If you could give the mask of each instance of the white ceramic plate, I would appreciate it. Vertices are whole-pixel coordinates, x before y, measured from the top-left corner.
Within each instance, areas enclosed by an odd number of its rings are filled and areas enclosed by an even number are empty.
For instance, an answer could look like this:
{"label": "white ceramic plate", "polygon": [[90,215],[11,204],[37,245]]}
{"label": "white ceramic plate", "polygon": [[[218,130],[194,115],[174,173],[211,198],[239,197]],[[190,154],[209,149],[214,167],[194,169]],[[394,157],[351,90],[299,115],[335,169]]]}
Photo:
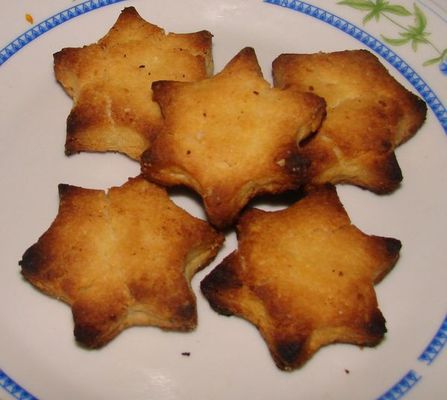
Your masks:
{"label": "white ceramic plate", "polygon": [[[446,399],[447,354],[443,349],[447,336],[447,274],[445,248],[447,189],[447,113],[447,61],[441,57],[447,45],[447,14],[444,0],[396,1],[353,1],[342,4],[332,1],[190,0],[112,1],[31,0],[19,2],[3,2],[0,30],[0,188],[1,265],[0,271],[0,398],[34,399],[267,399]],[[429,107],[427,122],[415,137],[397,150],[397,156],[404,174],[403,186],[390,196],[377,196],[353,187],[339,187],[339,193],[354,223],[367,233],[399,238],[403,243],[401,257],[395,268],[376,288],[380,307],[387,320],[388,332],[384,341],[373,350],[347,345],[333,345],[320,350],[302,369],[289,373],[279,371],[275,366],[262,339],[254,327],[241,319],[220,316],[212,311],[198,289],[200,280],[236,245],[234,235],[230,235],[215,263],[194,277],[193,286],[198,298],[199,327],[192,333],[167,333],[151,327],[128,329],[100,351],[87,351],[76,345],[72,332],[71,312],[67,306],[38,292],[20,277],[18,262],[25,249],[35,241],[53,220],[58,207],[57,184],[62,182],[93,188],[102,188],[119,185],[140,171],[137,164],[119,155],[82,154],[70,157],[64,156],[65,121],[72,103],[56,83],[52,72],[52,54],[62,48],[92,43],[105,34],[115,21],[121,9],[133,4],[144,18],[170,31],[185,32],[207,29],[214,34],[215,71],[219,71],[242,47],[255,47],[266,77],[270,79],[270,62],[282,52],[310,52],[365,48],[375,52],[398,80],[425,99]],[[204,215],[193,199],[178,194],[176,201],[196,215]],[[385,43],[387,38],[402,40]]]}

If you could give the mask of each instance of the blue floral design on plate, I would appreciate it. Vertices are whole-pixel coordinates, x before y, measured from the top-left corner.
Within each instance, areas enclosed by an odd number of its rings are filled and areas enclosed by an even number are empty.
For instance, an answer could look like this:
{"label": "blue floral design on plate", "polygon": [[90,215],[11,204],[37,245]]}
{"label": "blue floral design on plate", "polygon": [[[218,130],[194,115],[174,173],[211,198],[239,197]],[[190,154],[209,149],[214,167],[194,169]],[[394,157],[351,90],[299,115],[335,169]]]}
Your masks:
{"label": "blue floral design on plate", "polygon": [[439,66],[440,71],[445,75],[447,75],[447,60],[446,60],[442,62]]}

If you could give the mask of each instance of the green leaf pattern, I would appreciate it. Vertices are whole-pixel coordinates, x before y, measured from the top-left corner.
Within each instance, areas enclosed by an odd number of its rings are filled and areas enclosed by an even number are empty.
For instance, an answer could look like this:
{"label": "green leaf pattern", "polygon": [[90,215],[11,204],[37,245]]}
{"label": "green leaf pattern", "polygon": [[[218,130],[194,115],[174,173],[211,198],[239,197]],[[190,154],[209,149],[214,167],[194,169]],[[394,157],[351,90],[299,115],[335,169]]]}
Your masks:
{"label": "green leaf pattern", "polygon": [[[396,37],[389,37],[382,35],[383,41],[390,45],[397,46],[410,45],[413,51],[417,52],[419,45],[428,45],[436,52],[436,56],[424,62],[423,66],[436,65],[447,61],[447,48],[443,50],[439,50],[430,39],[430,34],[427,30],[427,18],[423,11],[414,2],[412,12],[402,5],[396,4],[391,4],[391,2],[386,0],[341,0],[336,4],[348,6],[352,8],[366,13],[363,19],[363,24],[366,24],[372,20],[379,21],[383,18],[398,27],[399,31]],[[404,17],[413,17],[413,23],[408,25],[404,25],[395,20],[393,16]]]}

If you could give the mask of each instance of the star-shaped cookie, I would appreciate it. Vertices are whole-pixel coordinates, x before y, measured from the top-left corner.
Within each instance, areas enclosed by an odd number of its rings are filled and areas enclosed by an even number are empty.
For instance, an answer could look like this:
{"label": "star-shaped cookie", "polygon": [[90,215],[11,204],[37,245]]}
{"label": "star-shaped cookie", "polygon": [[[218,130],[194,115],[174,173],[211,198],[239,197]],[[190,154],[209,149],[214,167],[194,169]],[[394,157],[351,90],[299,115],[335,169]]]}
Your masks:
{"label": "star-shaped cookie", "polygon": [[350,50],[340,52],[308,54],[282,54],[273,63],[273,73],[275,85],[282,88],[293,85],[301,89],[310,91],[324,98],[327,104],[327,116],[317,134],[313,139],[303,144],[301,156],[310,159],[309,178],[310,182],[318,184],[327,183],[347,183],[354,184],[378,193],[385,193],[396,189],[402,179],[402,173],[393,150],[414,135],[425,120],[426,106],[424,102],[397,82],[374,55],[365,50]]}
{"label": "star-shaped cookie", "polygon": [[166,33],[163,29],[142,19],[133,6],[124,9],[110,31],[96,43],[80,48],[65,48],[54,55],[54,68],[56,78],[73,100],[73,107],[67,121],[66,153],[71,154],[83,151],[93,151],[97,152],[114,151],[123,153],[138,160],[145,149],[149,147],[152,139],[161,126],[162,120],[158,105],[152,101],[151,84],[155,80],[168,79],[183,81],[193,81],[205,78],[212,73],[212,56],[211,51],[212,35],[206,31],[184,34]]}
{"label": "star-shaped cookie", "polygon": [[353,225],[342,205],[333,186],[320,186],[287,209],[272,212],[250,209],[243,214],[238,223],[238,249],[230,255],[201,282],[201,290],[215,311],[225,315],[237,315],[251,322],[258,328],[269,348],[275,362],[280,369],[289,370],[300,367],[321,347],[334,342],[343,342],[366,346],[373,346],[380,342],[386,331],[384,317],[379,309],[373,285],[383,278],[396,262],[402,244],[396,239],[367,235]]}
{"label": "star-shaped cookie", "polygon": [[163,185],[184,185],[193,189],[201,195],[210,222],[220,228],[230,225],[247,202],[257,194],[282,192],[299,186],[307,167],[297,155],[297,143],[318,128],[325,111],[325,105],[322,99],[310,93],[303,93],[292,88],[283,90],[274,88],[263,78],[254,49],[244,47],[226,66],[219,74],[201,81],[189,83],[166,81],[154,82],[152,87],[155,99],[160,105],[165,121],[164,128],[151,147],[142,157],[142,172],[149,179]]}
{"label": "star-shaped cookie", "polygon": [[108,192],[77,187],[63,184],[59,186],[60,200],[59,212],[48,230],[24,254],[20,263],[24,277],[42,291],[71,305],[75,324],[74,333],[77,340],[84,346],[94,348],[103,346],[124,329],[134,325],[151,325],[170,330],[191,330],[196,326],[197,320],[195,297],[190,286],[191,277],[215,256],[223,241],[223,237],[203,221],[193,217],[173,203],[163,189],[137,176],[120,187],[112,187]]}

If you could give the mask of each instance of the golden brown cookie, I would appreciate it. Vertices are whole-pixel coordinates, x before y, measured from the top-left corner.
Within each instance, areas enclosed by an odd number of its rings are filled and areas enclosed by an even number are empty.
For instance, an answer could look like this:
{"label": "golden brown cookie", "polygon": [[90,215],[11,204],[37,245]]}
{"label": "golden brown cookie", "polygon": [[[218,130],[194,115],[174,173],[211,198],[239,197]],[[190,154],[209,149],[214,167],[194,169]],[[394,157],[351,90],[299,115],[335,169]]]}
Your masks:
{"label": "golden brown cookie", "polygon": [[65,48],[54,55],[54,67],[56,78],[73,100],[73,107],[67,121],[67,135],[65,149],[67,154],[88,151],[100,152],[113,151],[124,153],[134,159],[139,159],[143,151],[150,146],[150,141],[163,123],[158,105],[152,101],[151,83],[156,80],[167,79],[182,81],[193,81],[202,79],[212,74],[212,35],[206,31],[184,34],[166,33],[163,29],[143,20],[133,6],[123,10],[115,24],[105,36],[96,43],[80,48]]}
{"label": "golden brown cookie", "polygon": [[218,75],[198,82],[189,83],[162,81],[153,83],[154,99],[159,103],[165,120],[164,128],[154,141],[153,146],[142,155],[142,172],[149,179],[166,186],[185,185],[195,190],[203,199],[207,215],[211,223],[220,228],[230,225],[247,202],[257,194],[282,192],[299,186],[306,168],[297,155],[297,142],[307,136],[318,127],[324,114],[325,106],[323,100],[312,94],[302,93],[294,89],[274,89],[263,78],[254,50],[246,47],[238,53]]}
{"label": "golden brown cookie", "polygon": [[230,255],[201,282],[201,290],[214,310],[225,315],[237,315],[253,323],[259,330],[268,346],[276,364],[280,369],[289,370],[300,367],[321,347],[334,342],[352,343],[362,346],[374,346],[380,342],[386,331],[384,318],[378,306],[373,284],[377,283],[392,267],[398,258],[401,243],[395,239],[367,235],[351,224],[333,186],[320,186],[287,209],[269,213],[254,208],[244,213],[238,223],[238,249]]}
{"label": "golden brown cookie", "polygon": [[329,183],[350,183],[380,193],[390,192],[398,186],[402,179],[402,173],[395,156],[394,149],[415,134],[425,120],[426,106],[422,100],[407,90],[392,77],[376,57],[366,50],[352,50],[329,53],[303,54],[282,54],[273,63],[273,73],[275,86],[282,88],[293,85],[303,90],[312,92],[324,98],[327,104],[327,116],[316,136],[302,145],[301,156],[310,159],[309,181],[316,184]]}
{"label": "golden brown cookie", "polygon": [[211,261],[223,242],[223,237],[212,229],[206,222],[193,217],[172,203],[164,190],[139,177],[130,180],[121,187],[113,187],[107,192],[66,185],[59,185],[60,201],[59,212],[49,229],[24,254],[20,262],[23,276],[31,283],[45,293],[71,305],[75,324],[74,333],[77,340],[85,346],[93,348],[103,346],[124,329],[134,325],[153,325],[164,329],[185,331],[193,329],[197,322],[195,297],[190,286],[192,276]]}

